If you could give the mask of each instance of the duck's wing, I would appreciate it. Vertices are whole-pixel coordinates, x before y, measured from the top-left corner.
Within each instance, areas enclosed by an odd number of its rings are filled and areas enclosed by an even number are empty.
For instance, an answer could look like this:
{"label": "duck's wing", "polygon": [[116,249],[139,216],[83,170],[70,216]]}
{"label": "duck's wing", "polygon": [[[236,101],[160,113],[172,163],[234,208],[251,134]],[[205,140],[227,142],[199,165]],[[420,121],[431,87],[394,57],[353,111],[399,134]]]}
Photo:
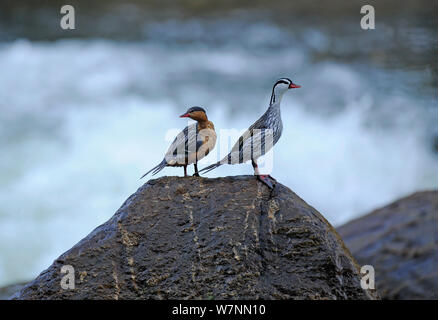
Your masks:
{"label": "duck's wing", "polygon": [[247,140],[253,136],[255,131],[257,131],[257,129],[261,129],[264,128],[263,123],[263,119],[264,115],[261,117],[256,121],[240,136],[238,140],[234,145],[229,154],[237,152],[240,150],[243,150],[243,146],[248,143]]}
{"label": "duck's wing", "polygon": [[272,148],[274,143],[272,129],[266,128],[253,128],[249,127],[239,138],[228,155],[223,158],[219,161],[198,171],[206,173],[224,164],[239,164],[251,160],[257,160],[261,156],[267,153]]}
{"label": "duck's wing", "polygon": [[255,128],[252,126],[242,134],[237,141],[228,155],[221,161],[222,163],[235,164],[243,163],[250,160],[254,159],[255,160],[266,153],[272,148],[274,143],[273,138],[273,134],[272,129],[266,128]]}
{"label": "duck's wing", "polygon": [[196,153],[196,151],[200,146],[197,140],[198,132],[198,127],[197,122],[186,127],[177,135],[172,143],[168,149],[165,156],[166,161],[170,166],[177,165],[184,165],[189,164],[188,158],[189,158],[191,154]]}
{"label": "duck's wing", "polygon": [[266,134],[268,131],[268,136],[273,137],[269,135],[270,129],[266,128],[265,124],[266,112],[246,130],[239,138],[232,148],[228,155],[223,158],[219,161],[198,171],[206,173],[224,164],[237,164],[245,162],[252,159],[256,159],[267,152],[272,147],[270,142],[271,138],[266,139]]}
{"label": "duck's wing", "polygon": [[214,127],[208,127],[203,129],[198,132],[198,136],[196,142],[196,158],[194,161],[196,162],[201,159],[208,155],[210,151],[214,149],[216,142],[217,137],[215,132]]}

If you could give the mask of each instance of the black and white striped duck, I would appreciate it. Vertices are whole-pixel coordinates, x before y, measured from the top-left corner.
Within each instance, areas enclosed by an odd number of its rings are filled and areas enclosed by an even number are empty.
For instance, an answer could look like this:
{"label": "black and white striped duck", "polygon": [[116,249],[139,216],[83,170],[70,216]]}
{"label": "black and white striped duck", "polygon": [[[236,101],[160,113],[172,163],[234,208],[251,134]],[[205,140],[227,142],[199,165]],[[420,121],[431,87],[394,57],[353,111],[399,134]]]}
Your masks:
{"label": "black and white striped duck", "polygon": [[269,188],[273,188],[276,180],[269,175],[260,174],[257,163],[258,158],[266,154],[277,142],[281,136],[283,127],[281,117],[280,106],[281,100],[285,92],[293,88],[300,88],[301,86],[295,84],[288,78],[282,78],[277,80],[273,87],[269,107],[265,113],[243,133],[233,147],[229,154],[216,163],[200,170],[200,172],[208,172],[224,164],[239,164],[251,160],[254,169],[254,173],[260,181],[266,184]]}
{"label": "black and white striped duck", "polygon": [[153,175],[157,174],[160,171],[166,166],[175,167],[184,166],[184,176],[187,176],[187,165],[194,164],[195,171],[194,176],[199,176],[197,165],[197,162],[204,157],[215,147],[216,141],[216,135],[214,125],[207,117],[206,112],[203,108],[195,106],[188,109],[184,114],[179,117],[184,118],[191,118],[197,122],[189,125],[182,131],[178,134],[168,149],[162,162],[153,168],[141,177],[142,178],[153,171]]}

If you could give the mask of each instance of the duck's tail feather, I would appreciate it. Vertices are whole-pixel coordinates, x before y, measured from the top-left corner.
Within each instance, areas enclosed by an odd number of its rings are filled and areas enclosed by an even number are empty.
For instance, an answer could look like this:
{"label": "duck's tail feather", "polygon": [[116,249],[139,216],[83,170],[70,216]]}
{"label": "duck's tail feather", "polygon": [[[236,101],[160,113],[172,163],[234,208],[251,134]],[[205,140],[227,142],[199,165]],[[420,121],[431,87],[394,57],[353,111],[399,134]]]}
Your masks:
{"label": "duck's tail feather", "polygon": [[218,161],[218,162],[208,166],[200,170],[199,169],[199,173],[204,172],[204,173],[208,173],[210,171],[215,169],[223,164],[221,161]]}
{"label": "duck's tail feather", "polygon": [[167,164],[166,160],[164,158],[163,161],[159,164],[153,168],[143,175],[140,179],[144,178],[147,174],[148,175],[151,171],[153,176],[154,175],[156,174],[164,168]]}

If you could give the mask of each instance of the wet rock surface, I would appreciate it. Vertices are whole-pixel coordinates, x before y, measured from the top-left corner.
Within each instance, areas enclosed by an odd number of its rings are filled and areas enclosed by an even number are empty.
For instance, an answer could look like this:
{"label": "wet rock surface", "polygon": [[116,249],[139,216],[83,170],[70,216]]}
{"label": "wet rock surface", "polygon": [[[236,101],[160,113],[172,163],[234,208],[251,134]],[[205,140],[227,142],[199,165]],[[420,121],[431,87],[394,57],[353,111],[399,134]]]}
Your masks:
{"label": "wet rock surface", "polygon": [[[337,233],[322,215],[286,187],[279,183],[272,192],[252,176],[239,176],[214,179],[167,177],[149,181],[128,199],[111,219],[91,232],[88,236],[62,255],[47,269],[15,295],[15,299],[259,299],[374,299],[375,293],[361,289],[358,267]],[[75,289],[62,289],[60,283],[63,275],[60,271],[63,265],[72,265],[75,270]]]}
{"label": "wet rock surface", "polygon": [[438,191],[429,191],[416,193],[375,211],[365,216],[350,222],[338,229],[346,244],[360,264],[374,266],[375,270],[377,289],[383,299],[438,299]]}

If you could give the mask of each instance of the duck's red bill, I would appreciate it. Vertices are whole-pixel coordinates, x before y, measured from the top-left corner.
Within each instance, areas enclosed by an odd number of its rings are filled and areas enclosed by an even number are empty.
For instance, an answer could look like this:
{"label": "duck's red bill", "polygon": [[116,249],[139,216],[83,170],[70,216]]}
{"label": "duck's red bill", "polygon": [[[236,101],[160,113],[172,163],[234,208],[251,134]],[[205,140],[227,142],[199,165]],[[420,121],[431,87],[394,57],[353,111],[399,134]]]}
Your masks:
{"label": "duck's red bill", "polygon": [[301,86],[293,83],[292,82],[289,86],[289,88],[301,88]]}
{"label": "duck's red bill", "polygon": [[189,117],[189,116],[188,112],[187,114],[184,114],[179,117],[181,118]]}

